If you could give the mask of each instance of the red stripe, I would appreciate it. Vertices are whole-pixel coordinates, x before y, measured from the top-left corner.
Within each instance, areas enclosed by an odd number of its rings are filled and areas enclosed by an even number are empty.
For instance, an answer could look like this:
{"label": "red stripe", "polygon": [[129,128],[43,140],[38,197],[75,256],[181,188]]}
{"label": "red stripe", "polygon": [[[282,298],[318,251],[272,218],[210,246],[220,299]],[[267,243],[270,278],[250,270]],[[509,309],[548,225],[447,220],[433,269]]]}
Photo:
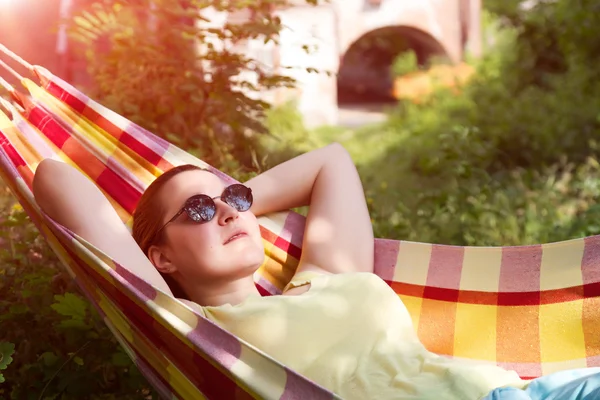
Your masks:
{"label": "red stripe", "polygon": [[120,176],[110,169],[106,168],[97,179],[96,183],[107,191],[115,201],[121,205],[128,213],[133,214],[141,194]]}
{"label": "red stripe", "polygon": [[72,95],[53,82],[49,82],[46,88],[47,91],[84,116],[117,139],[125,146],[133,151],[152,164],[156,166],[163,160],[162,155],[158,154],[136,139],[128,133],[119,128],[109,120],[88,106],[78,98]]}
{"label": "red stripe", "polygon": [[262,297],[267,297],[272,295],[271,293],[266,290],[266,289],[261,286],[257,284],[255,284],[256,287]]}
{"label": "red stripe", "polygon": [[288,241],[278,236],[274,243],[273,244],[277,247],[283,250],[296,259],[299,260],[301,255],[301,249],[298,247],[292,244]]}
{"label": "red stripe", "polygon": [[34,126],[44,133],[45,136],[60,149],[61,149],[64,144],[70,137],[69,133],[61,126],[46,112],[38,107],[35,107],[29,112],[28,119]]}
{"label": "red stripe", "polygon": [[26,162],[20,155],[13,146],[8,140],[6,136],[0,131],[1,136],[0,144],[11,161],[16,167],[22,166],[26,166]]}
{"label": "red stripe", "polygon": [[53,82],[49,81],[45,89],[55,97],[65,103],[69,105],[76,111],[80,113],[86,108],[86,104],[68,92],[64,90]]}
{"label": "red stripe", "polygon": [[461,290],[433,287],[396,282],[387,282],[397,294],[402,295],[442,301],[472,304],[507,306],[526,306],[546,304],[553,304],[578,300],[586,298],[600,297],[600,282],[597,282],[579,286],[535,292],[489,292]]}
{"label": "red stripe", "polygon": [[292,244],[288,241],[260,225],[261,236],[267,241],[271,243],[278,248],[286,252],[297,260],[299,260],[301,255],[301,248],[296,246]]}
{"label": "red stripe", "polygon": [[153,165],[157,166],[163,159],[162,155],[157,154],[125,131],[122,131],[122,134],[120,138],[120,142],[146,160]]}

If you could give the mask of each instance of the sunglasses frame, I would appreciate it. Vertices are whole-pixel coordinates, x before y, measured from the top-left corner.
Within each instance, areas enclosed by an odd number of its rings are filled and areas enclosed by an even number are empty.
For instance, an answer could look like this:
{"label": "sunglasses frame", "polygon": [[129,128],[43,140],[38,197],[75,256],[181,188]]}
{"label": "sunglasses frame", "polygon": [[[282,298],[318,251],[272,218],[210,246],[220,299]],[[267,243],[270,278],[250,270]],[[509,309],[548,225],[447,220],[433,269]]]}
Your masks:
{"label": "sunglasses frame", "polygon": [[[189,203],[194,199],[199,198],[205,198],[211,200],[216,210],[216,205],[214,200],[219,199],[233,208],[240,212],[248,211],[253,204],[253,200],[252,189],[242,184],[237,183],[227,186],[219,196],[211,197],[205,194],[197,194],[190,197],[186,200],[182,208],[167,222],[157,231],[157,238],[167,225],[176,220],[179,216],[185,212],[191,220],[197,223],[203,223],[210,222],[214,217],[208,220],[202,220],[204,219],[197,220],[192,216],[190,215],[189,208],[191,207]],[[234,205],[229,203],[224,196],[227,191],[235,187],[242,187],[247,191],[249,199],[249,205],[248,209],[244,210],[240,210]]]}

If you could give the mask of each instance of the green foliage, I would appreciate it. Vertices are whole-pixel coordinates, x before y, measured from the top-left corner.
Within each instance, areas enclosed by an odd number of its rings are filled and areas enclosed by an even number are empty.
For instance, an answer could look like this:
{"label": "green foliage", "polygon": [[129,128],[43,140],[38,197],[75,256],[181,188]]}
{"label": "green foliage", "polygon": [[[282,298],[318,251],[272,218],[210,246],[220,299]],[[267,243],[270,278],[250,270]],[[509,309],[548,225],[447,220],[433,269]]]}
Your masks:
{"label": "green foliage", "polygon": [[[13,359],[12,356],[14,353],[15,346],[13,343],[5,342],[0,342],[0,370],[6,369],[8,365],[12,363]],[[5,379],[2,373],[0,373],[0,383],[4,383]]]}
{"label": "green foliage", "polygon": [[[206,161],[234,175],[242,168],[252,168],[252,158],[247,149],[253,136],[266,132],[261,118],[270,105],[258,97],[260,93],[293,86],[294,79],[272,72],[271,67],[250,56],[246,51],[249,41],[276,42],[283,24],[273,10],[288,5],[288,0],[181,1],[177,0],[144,0],[140,1],[108,0],[95,5],[75,18],[72,34],[83,46],[89,74],[93,83],[88,92],[108,107],[177,145],[187,149],[196,149],[196,154]],[[229,13],[233,17],[221,27],[217,25],[214,12]],[[314,0],[305,3],[317,4]]]}
{"label": "green foliage", "polygon": [[2,185],[0,196],[0,291],[0,399],[152,399],[158,398],[87,300],[79,295],[76,288],[51,250],[29,220],[21,207],[15,204]]}
{"label": "green foliage", "polygon": [[391,70],[392,74],[392,77],[397,77],[411,73],[419,70],[419,66],[416,53],[412,50],[409,50],[402,53],[395,58],[393,62]]}
{"label": "green foliage", "polygon": [[[588,11],[600,7],[600,1],[588,0],[577,4],[564,0],[532,3],[532,8],[523,8],[523,1],[486,1],[486,26],[490,27],[493,46],[482,59],[474,61],[477,73],[460,92],[440,88],[423,102],[400,101],[384,124],[360,129],[352,132],[343,131],[328,139],[342,142],[350,151],[359,168],[367,196],[376,235],[382,237],[461,245],[519,245],[561,240],[600,233],[597,218],[600,210],[595,204],[600,196],[598,163],[600,156],[600,81],[597,66],[600,40],[595,31],[599,15]],[[281,143],[299,142],[302,135],[311,138],[315,135],[299,128]]]}

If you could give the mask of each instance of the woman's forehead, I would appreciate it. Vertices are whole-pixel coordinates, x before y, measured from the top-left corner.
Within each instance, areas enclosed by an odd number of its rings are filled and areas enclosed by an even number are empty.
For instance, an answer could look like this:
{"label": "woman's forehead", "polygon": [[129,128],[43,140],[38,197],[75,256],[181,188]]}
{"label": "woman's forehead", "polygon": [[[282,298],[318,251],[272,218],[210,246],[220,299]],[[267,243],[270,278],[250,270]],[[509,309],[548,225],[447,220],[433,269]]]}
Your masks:
{"label": "woman's forehead", "polygon": [[219,196],[224,188],[224,184],[222,180],[215,175],[209,172],[200,170],[193,170],[179,173],[168,181],[165,186],[163,194],[165,200],[171,202],[182,203],[191,196],[198,194],[205,194],[214,197]]}

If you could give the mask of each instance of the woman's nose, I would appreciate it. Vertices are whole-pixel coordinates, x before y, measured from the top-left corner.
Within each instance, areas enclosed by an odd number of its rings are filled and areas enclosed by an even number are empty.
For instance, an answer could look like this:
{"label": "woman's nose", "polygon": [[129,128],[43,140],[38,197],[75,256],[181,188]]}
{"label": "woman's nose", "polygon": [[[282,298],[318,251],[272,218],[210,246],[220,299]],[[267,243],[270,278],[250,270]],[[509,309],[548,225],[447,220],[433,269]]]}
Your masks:
{"label": "woman's nose", "polygon": [[239,211],[232,207],[228,204],[219,199],[215,201],[217,208],[217,213],[219,224],[224,225],[228,224],[228,223],[232,222],[239,217]]}

